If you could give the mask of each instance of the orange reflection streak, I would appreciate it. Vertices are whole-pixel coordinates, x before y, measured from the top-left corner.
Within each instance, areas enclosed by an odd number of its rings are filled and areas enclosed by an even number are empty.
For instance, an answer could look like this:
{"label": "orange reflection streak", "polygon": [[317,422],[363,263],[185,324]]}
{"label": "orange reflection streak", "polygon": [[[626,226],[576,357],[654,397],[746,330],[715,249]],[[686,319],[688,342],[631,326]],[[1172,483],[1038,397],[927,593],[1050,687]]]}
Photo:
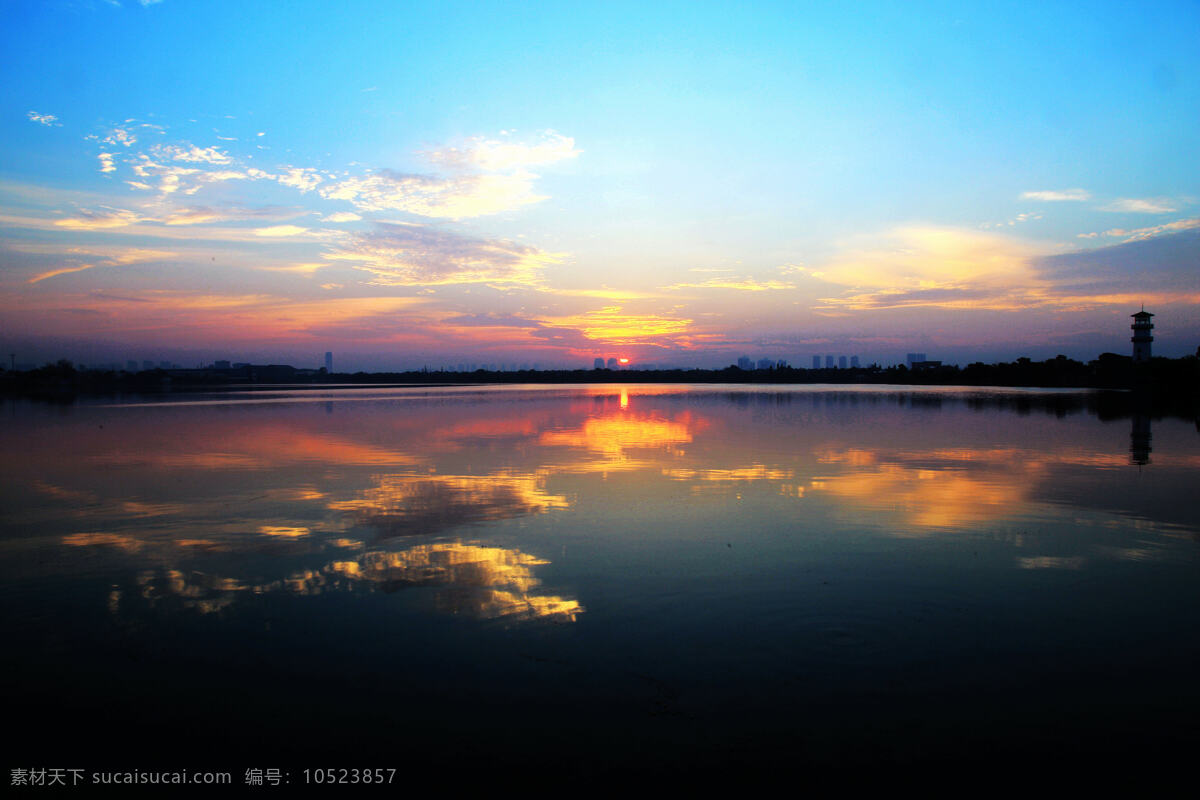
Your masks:
{"label": "orange reflection streak", "polygon": [[[431,587],[437,590],[438,605],[442,610],[484,619],[503,618],[515,621],[542,619],[570,622],[585,610],[577,600],[561,596],[537,594],[541,582],[533,573],[533,568],[550,562],[516,549],[450,542],[421,545],[401,551],[368,551],[353,559],[334,561],[319,569],[298,571],[271,583],[252,585],[233,578],[169,569],[163,572],[143,571],[138,578],[139,595],[153,605],[168,597],[178,599],[184,607],[208,614],[224,609],[246,592],[261,594],[281,591],[301,595],[317,595],[332,591],[381,588],[390,591],[404,587]],[[119,592],[108,600],[110,611],[117,612],[121,598]]]}
{"label": "orange reflection streak", "polygon": [[[922,466],[910,466],[883,458],[878,452],[850,448],[845,451],[827,451],[818,455],[819,462],[846,464],[857,469],[849,473],[812,479],[810,489],[849,500],[879,511],[890,510],[901,515],[907,524],[918,529],[947,528],[966,526],[1013,515],[1027,502],[1042,465],[1013,460],[1007,451],[980,451],[970,458],[963,458],[967,450],[955,450],[956,460],[966,460],[976,467],[970,474],[964,467],[936,468],[928,466],[932,454],[922,454]],[[898,528],[896,535],[915,535],[916,531]],[[1011,465],[1013,469],[998,469],[996,465]]]}
{"label": "orange reflection streak", "polygon": [[409,585],[454,587],[455,591],[439,593],[439,604],[455,613],[465,613],[482,618],[506,617],[520,619],[543,617],[560,617],[572,622],[583,609],[578,601],[557,596],[541,596],[532,593],[540,583],[530,568],[550,563],[519,550],[455,542],[424,545],[397,552],[378,551],[365,553],[357,560],[333,562],[323,573],[391,587]]}
{"label": "orange reflection streak", "polygon": [[109,533],[95,533],[81,533],[68,535],[63,537],[63,544],[74,547],[95,546],[109,546],[130,552],[138,550],[142,547],[142,542],[131,536]]}
{"label": "orange reflection streak", "polygon": [[272,461],[312,461],[361,465],[416,465],[424,460],[400,451],[335,438],[327,435],[309,434],[292,430],[268,430],[265,434],[270,445],[266,454],[272,457]]}
{"label": "orange reflection streak", "polygon": [[[541,471],[544,475],[559,472],[597,472],[624,471],[655,468],[655,457],[646,458],[646,451],[654,451],[674,457],[681,455],[679,446],[693,441],[695,430],[705,427],[706,421],[687,412],[681,413],[673,419],[664,419],[656,416],[635,414],[623,408],[604,415],[591,416],[576,428],[547,430],[538,437],[538,445],[544,447],[565,447],[597,454],[600,458],[578,458],[570,462],[544,466]],[[638,457],[633,456],[634,451],[641,451]]]}
{"label": "orange reflection streak", "polygon": [[306,527],[284,526],[269,526],[265,525],[259,527],[259,533],[263,535],[284,538],[297,538],[307,536],[311,533],[310,529]]}
{"label": "orange reflection streak", "polygon": [[504,437],[533,436],[537,431],[537,427],[533,419],[524,416],[510,419],[477,419],[464,422],[438,429],[433,438],[439,440],[450,438]]}
{"label": "orange reflection streak", "polygon": [[874,464],[878,461],[876,452],[853,448],[842,451],[827,450],[816,454],[818,463],[845,463],[854,466],[865,466]]}
{"label": "orange reflection streak", "polygon": [[1016,560],[1020,569],[1056,569],[1079,570],[1085,565],[1086,559],[1080,556],[1068,557],[1040,556],[1036,557],[1021,557]]}
{"label": "orange reflection streak", "polygon": [[794,470],[788,469],[774,469],[761,464],[756,464],[748,467],[725,469],[704,469],[664,468],[661,474],[675,480],[685,480],[711,482],[759,481],[763,480],[772,481],[792,480],[795,476]]}
{"label": "orange reflection streak", "polygon": [[353,513],[359,523],[376,527],[385,537],[424,534],[465,524],[531,515],[570,505],[565,497],[547,493],[541,485],[545,477],[529,474],[500,473],[484,476],[428,475],[386,475],[377,477],[378,486],[362,491],[358,499],[330,502],[327,507],[332,510]]}
{"label": "orange reflection streak", "polygon": [[615,458],[621,458],[627,450],[636,449],[661,448],[692,442],[692,434],[689,428],[690,419],[682,414],[678,421],[647,417],[616,415],[605,417],[594,417],[587,419],[581,427],[568,430],[554,430],[543,432],[539,438],[539,444],[545,446],[564,446],[589,450]]}
{"label": "orange reflection streak", "polygon": [[[414,466],[425,460],[399,451],[276,425],[255,427],[253,439],[230,435],[219,442],[220,450],[195,451],[201,445],[197,442],[176,440],[172,443],[164,442],[162,449],[148,447],[133,451],[116,450],[93,457],[97,463],[130,465],[148,464],[164,468],[190,468],[216,470],[271,467],[292,463],[312,462],[345,465]],[[214,446],[206,441],[204,446]]]}
{"label": "orange reflection streak", "polygon": [[36,490],[67,505],[75,507],[74,515],[92,518],[98,516],[154,517],[181,514],[187,507],[182,503],[152,503],[133,500],[105,500],[91,492],[73,490],[36,480],[33,485]]}

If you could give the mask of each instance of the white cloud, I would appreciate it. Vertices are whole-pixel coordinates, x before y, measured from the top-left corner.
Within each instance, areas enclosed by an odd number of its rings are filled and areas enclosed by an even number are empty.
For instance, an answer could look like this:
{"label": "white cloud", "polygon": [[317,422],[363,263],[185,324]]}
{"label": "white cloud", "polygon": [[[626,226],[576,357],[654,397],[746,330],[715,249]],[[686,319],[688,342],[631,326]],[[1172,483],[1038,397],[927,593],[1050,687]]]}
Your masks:
{"label": "white cloud", "polygon": [[203,173],[201,179],[204,182],[217,182],[229,180],[243,180],[249,177],[246,173],[234,170],[217,170]]}
{"label": "white cloud", "polygon": [[216,165],[224,165],[232,162],[231,157],[226,153],[219,150],[215,147],[201,148],[190,143],[184,143],[184,145],[156,145],[150,149],[157,157],[192,163],[206,163]]}
{"label": "white cloud", "polygon": [[454,218],[468,218],[498,213],[547,199],[533,192],[534,175],[525,171],[509,174],[476,174],[460,175],[446,179],[424,175],[400,174],[384,170],[366,176],[347,179],[321,189],[321,195],[327,199],[347,200],[361,210],[370,211],[397,210],[427,217]]}
{"label": "white cloud", "polygon": [[[193,195],[206,184],[230,180],[242,180],[257,177],[274,177],[262,173],[255,175],[234,169],[206,169],[202,167],[172,165],[155,160],[141,152],[132,164],[133,173],[142,178],[158,178],[158,184],[155,188],[145,181],[127,181],[132,187],[140,189],[157,189],[163,196],[179,192],[186,195]],[[212,154],[198,148],[185,149],[167,145],[152,148],[157,156],[178,157],[177,159],[190,163],[224,163],[196,159],[210,158]],[[198,157],[194,151],[205,154]],[[227,156],[225,161],[232,162]]]}
{"label": "white cloud", "polygon": [[315,169],[307,168],[288,167],[284,173],[275,177],[280,184],[296,188],[303,192],[307,192],[313,189],[325,179]]}
{"label": "white cloud", "polygon": [[578,155],[574,140],[552,131],[545,131],[539,140],[529,143],[475,137],[462,145],[422,152],[431,163],[451,170],[449,176],[436,176],[381,170],[358,177],[350,177],[321,189],[322,197],[349,201],[362,211],[398,210],[426,217],[465,218],[494,214],[542,201],[547,198],[534,192],[534,182],[538,177],[528,167],[555,163]]}
{"label": "white cloud", "polygon": [[56,116],[48,114],[41,114],[32,110],[27,113],[28,119],[46,126],[61,126]]}
{"label": "white cloud", "polygon": [[1121,198],[1101,208],[1101,210],[1112,212],[1138,213],[1159,214],[1176,212],[1177,204],[1168,198]]}
{"label": "white cloud", "polygon": [[105,136],[101,141],[107,144],[129,147],[137,142],[137,137],[130,129],[117,126],[113,128],[109,135]]}
{"label": "white cloud", "polygon": [[100,163],[100,172],[107,173],[115,171],[116,167],[114,163],[114,154],[103,152],[97,155]]}
{"label": "white cloud", "polygon": [[1091,196],[1089,192],[1083,189],[1076,188],[1074,189],[1038,191],[1029,191],[1021,193],[1021,199],[1045,202],[1056,202],[1069,201],[1080,202],[1089,200]]}
{"label": "white cloud", "polygon": [[573,138],[564,136],[554,131],[545,131],[540,141],[532,144],[475,137],[461,147],[450,147],[424,152],[425,157],[432,163],[453,168],[474,168],[492,172],[522,170],[528,167],[550,164],[566,159],[576,157],[579,153]]}
{"label": "white cloud", "polygon": [[352,212],[337,212],[321,218],[321,221],[337,223],[358,221],[362,219],[361,216]]}

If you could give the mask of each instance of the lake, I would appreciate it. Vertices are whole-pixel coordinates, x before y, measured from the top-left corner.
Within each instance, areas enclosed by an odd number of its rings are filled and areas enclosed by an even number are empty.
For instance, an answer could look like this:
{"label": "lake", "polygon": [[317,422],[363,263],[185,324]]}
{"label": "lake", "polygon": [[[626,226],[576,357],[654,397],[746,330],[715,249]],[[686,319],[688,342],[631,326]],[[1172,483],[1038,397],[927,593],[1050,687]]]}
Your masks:
{"label": "lake", "polygon": [[9,767],[106,768],[271,769],[378,767],[475,779],[532,776],[723,776],[806,769],[943,768],[949,765],[1168,768],[1194,753],[1200,721],[1200,426],[1086,392],[901,387],[616,385],[271,389],[53,403],[6,400],[1,521],[4,707],[18,741],[7,750]]}

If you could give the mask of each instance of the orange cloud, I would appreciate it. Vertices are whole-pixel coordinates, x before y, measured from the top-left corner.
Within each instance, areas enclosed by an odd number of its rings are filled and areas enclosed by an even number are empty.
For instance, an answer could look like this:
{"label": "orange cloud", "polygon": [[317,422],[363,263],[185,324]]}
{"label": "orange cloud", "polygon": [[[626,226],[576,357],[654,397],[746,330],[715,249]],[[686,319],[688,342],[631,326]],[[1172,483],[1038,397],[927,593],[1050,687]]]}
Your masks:
{"label": "orange cloud", "polygon": [[653,314],[627,314],[623,307],[615,305],[577,315],[545,318],[547,322],[559,326],[577,329],[590,339],[604,341],[610,344],[634,344],[643,340],[678,335],[686,332],[694,320]]}

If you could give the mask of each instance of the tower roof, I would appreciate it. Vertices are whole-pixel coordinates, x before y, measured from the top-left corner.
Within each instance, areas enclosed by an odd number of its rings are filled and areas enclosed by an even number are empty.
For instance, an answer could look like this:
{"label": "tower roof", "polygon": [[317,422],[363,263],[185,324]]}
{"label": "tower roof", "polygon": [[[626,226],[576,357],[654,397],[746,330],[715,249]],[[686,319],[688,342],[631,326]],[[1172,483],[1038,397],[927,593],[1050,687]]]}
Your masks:
{"label": "tower roof", "polygon": [[1147,312],[1144,309],[1130,316],[1135,317],[1133,318],[1147,319],[1155,315],[1151,314],[1153,313]]}

